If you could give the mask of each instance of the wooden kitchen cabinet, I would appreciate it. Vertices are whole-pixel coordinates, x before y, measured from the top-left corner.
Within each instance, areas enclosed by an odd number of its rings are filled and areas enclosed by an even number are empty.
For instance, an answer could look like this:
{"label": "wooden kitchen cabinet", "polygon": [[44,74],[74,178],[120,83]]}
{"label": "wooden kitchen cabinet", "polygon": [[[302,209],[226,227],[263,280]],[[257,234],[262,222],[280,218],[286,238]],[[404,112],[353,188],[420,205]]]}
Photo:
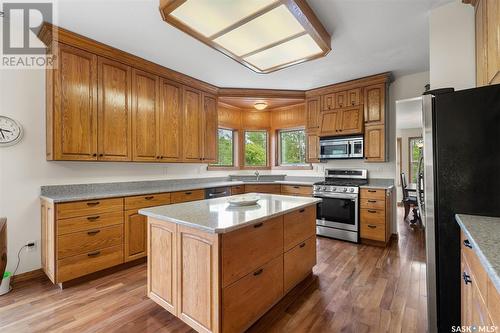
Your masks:
{"label": "wooden kitchen cabinet", "polygon": [[182,99],[182,86],[174,82],[162,78],[160,85],[160,101],[159,118],[158,122],[159,126],[159,155],[161,161],[170,162],[180,162],[182,159],[182,122],[183,118]]}
{"label": "wooden kitchen cabinet", "polygon": [[367,161],[374,162],[382,162],[386,160],[386,143],[385,130],[386,130],[384,125],[366,125],[365,128],[364,140],[365,158]]}
{"label": "wooden kitchen cabinet", "polygon": [[115,61],[102,57],[98,57],[98,120],[97,124],[98,148],[98,160],[124,161],[128,161],[132,160],[132,126],[131,117],[132,71],[131,67]]}
{"label": "wooden kitchen cabinet", "polygon": [[381,125],[385,123],[385,94],[386,84],[376,84],[364,88],[364,120],[366,125]]}
{"label": "wooden kitchen cabinet", "polygon": [[322,111],[320,115],[320,136],[333,136],[340,135],[338,125],[339,127],[339,119],[341,115],[341,111],[337,110],[332,111]]}
{"label": "wooden kitchen cabinet", "polygon": [[197,190],[193,190],[183,191],[172,192],[171,195],[171,199],[172,203],[179,203],[193,201],[197,200],[201,200],[205,198],[205,191],[201,189]]}
{"label": "wooden kitchen cabinet", "polygon": [[203,148],[203,155],[202,159],[204,163],[213,163],[217,162],[218,124],[217,97],[213,95],[203,94],[203,118],[202,122],[203,126],[203,132],[202,136],[203,140],[202,144]]}
{"label": "wooden kitchen cabinet", "polygon": [[356,89],[351,89],[347,91],[347,106],[357,106],[361,104],[361,88],[354,88]]}
{"label": "wooden kitchen cabinet", "polygon": [[188,87],[184,87],[183,92],[183,116],[182,121],[183,127],[182,131],[183,141],[183,160],[191,162],[198,162],[202,160],[203,128],[203,115],[202,96],[202,92]]}
{"label": "wooden kitchen cabinet", "polygon": [[245,184],[245,193],[260,193],[277,194],[281,194],[281,186],[278,184]]}
{"label": "wooden kitchen cabinet", "polygon": [[312,196],[313,189],[312,186],[302,185],[281,185],[281,194],[287,195],[302,196],[308,197]]}
{"label": "wooden kitchen cabinet", "polygon": [[392,205],[394,198],[394,194],[392,189],[362,188],[360,194],[360,235],[361,241],[369,242],[370,244],[386,246],[390,240],[391,234],[391,226],[393,218]]}
{"label": "wooden kitchen cabinet", "polygon": [[352,108],[349,108],[332,111],[323,111],[321,114],[321,119],[320,136],[340,136],[357,134],[361,134],[363,131],[363,115],[360,107],[356,107]]}
{"label": "wooden kitchen cabinet", "polygon": [[331,110],[335,109],[336,99],[336,94],[334,93],[329,93],[322,96],[321,97],[321,110],[324,111]]}
{"label": "wooden kitchen cabinet", "polygon": [[348,105],[347,102],[347,91],[340,91],[342,92],[337,92],[335,95],[335,108],[338,109],[346,107]]}
{"label": "wooden kitchen cabinet", "polygon": [[321,112],[320,98],[318,97],[313,97],[311,98],[307,98],[306,101],[306,129],[311,130],[309,129],[315,130],[319,128],[320,124],[319,119],[320,121],[320,110]]}
{"label": "wooden kitchen cabinet", "polygon": [[132,121],[133,161],[157,161],[159,158],[159,151],[158,153],[160,131],[159,122],[159,77],[145,72],[139,71],[134,69],[132,73]]}
{"label": "wooden kitchen cabinet", "polygon": [[47,149],[46,155],[48,160],[97,160],[97,87],[98,81],[97,56],[91,53],[61,43],[58,47],[58,66],[53,70],[47,70],[46,87],[47,95],[46,99]]}
{"label": "wooden kitchen cabinet", "polygon": [[306,151],[307,153],[306,158],[306,162],[311,163],[317,163],[321,160],[319,160],[320,151],[319,136],[317,132],[315,131],[306,131],[306,147],[307,147]]}

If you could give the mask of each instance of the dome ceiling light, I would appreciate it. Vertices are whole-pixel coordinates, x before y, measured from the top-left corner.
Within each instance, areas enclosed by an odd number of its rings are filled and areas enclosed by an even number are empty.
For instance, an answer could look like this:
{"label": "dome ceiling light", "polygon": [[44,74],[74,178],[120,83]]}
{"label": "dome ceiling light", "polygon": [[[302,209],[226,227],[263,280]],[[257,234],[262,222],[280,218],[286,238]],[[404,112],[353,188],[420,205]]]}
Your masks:
{"label": "dome ceiling light", "polygon": [[160,4],[160,10],[163,18],[166,22],[230,57],[258,73],[268,73],[300,63],[322,57],[331,51],[331,37],[316,16],[305,0],[189,0],[162,0]]}
{"label": "dome ceiling light", "polygon": [[260,111],[266,109],[268,105],[266,102],[258,102],[254,104],[255,109],[259,110]]}

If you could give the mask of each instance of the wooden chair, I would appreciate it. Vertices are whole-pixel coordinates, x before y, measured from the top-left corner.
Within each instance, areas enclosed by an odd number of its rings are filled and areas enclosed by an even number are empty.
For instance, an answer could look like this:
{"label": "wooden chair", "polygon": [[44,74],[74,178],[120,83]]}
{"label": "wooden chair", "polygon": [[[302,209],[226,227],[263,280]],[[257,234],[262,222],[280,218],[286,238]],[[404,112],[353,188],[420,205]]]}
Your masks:
{"label": "wooden chair", "polygon": [[407,188],[407,183],[405,173],[401,173],[400,175],[401,181],[401,186],[402,190],[403,198],[402,202],[405,210],[404,220],[405,222],[407,218],[412,207],[413,207],[415,210],[418,205],[417,198],[413,196],[410,196],[408,191]]}

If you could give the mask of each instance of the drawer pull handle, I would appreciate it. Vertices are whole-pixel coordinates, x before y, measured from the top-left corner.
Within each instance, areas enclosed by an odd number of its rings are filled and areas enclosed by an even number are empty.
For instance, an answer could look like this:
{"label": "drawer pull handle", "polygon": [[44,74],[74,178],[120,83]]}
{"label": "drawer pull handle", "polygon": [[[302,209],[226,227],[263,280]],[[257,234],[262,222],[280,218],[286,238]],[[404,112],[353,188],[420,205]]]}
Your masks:
{"label": "drawer pull handle", "polygon": [[466,238],[463,242],[464,246],[468,247],[468,248],[472,249],[472,246],[469,240],[467,239]]}
{"label": "drawer pull handle", "polygon": [[263,271],[262,267],[261,269],[258,270],[253,273],[254,276],[256,276],[260,275]]}
{"label": "drawer pull handle", "polygon": [[378,201],[374,200],[368,200],[369,203],[375,203]]}
{"label": "drawer pull handle", "polygon": [[470,277],[470,275],[469,275],[465,272],[463,272],[463,276],[462,276],[464,281],[466,285],[470,283],[472,283],[472,281]]}
{"label": "drawer pull handle", "polygon": [[301,188],[298,186],[293,186],[293,188],[297,189]]}
{"label": "drawer pull handle", "polygon": [[300,209],[299,212],[301,213],[305,212],[305,209]]}
{"label": "drawer pull handle", "polygon": [[97,201],[98,202],[88,202],[87,205],[92,207],[93,206],[99,205],[101,203]]}
{"label": "drawer pull handle", "polygon": [[372,229],[375,229],[377,226],[376,225],[368,224],[367,226]]}
{"label": "drawer pull handle", "polygon": [[305,247],[306,243],[302,243],[302,245],[301,243],[299,247],[301,248]]}
{"label": "drawer pull handle", "polygon": [[88,253],[87,256],[90,257],[94,257],[100,255],[101,252],[99,251],[93,251],[95,252]]}
{"label": "drawer pull handle", "polygon": [[95,221],[99,219],[101,217],[99,216],[90,216],[92,217],[87,217],[87,220],[91,221]]}
{"label": "drawer pull handle", "polygon": [[193,193],[191,192],[185,192],[186,195],[191,195]]}
{"label": "drawer pull handle", "polygon": [[374,210],[368,210],[369,213],[375,213],[378,211]]}
{"label": "drawer pull handle", "polygon": [[374,190],[368,190],[368,192],[372,193],[376,193],[378,191]]}
{"label": "drawer pull handle", "polygon": [[101,230],[95,230],[91,231],[88,231],[87,234],[90,235],[95,235],[101,232],[99,231]]}
{"label": "drawer pull handle", "polygon": [[154,199],[154,196],[149,196],[145,197],[145,200],[150,200]]}
{"label": "drawer pull handle", "polygon": [[254,228],[259,228],[263,226],[263,223],[261,222],[256,224],[255,223]]}

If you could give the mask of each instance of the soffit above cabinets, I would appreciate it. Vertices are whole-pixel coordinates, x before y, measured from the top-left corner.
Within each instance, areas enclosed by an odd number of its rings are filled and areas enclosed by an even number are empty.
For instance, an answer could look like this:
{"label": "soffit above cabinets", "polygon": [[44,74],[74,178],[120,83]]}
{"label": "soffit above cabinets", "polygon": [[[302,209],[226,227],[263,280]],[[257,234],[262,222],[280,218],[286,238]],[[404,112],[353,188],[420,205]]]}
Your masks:
{"label": "soffit above cabinets", "polygon": [[258,73],[268,73],[300,63],[322,57],[331,51],[331,37],[316,16],[305,0],[161,0],[160,9],[163,19],[170,24],[219,51]]}

